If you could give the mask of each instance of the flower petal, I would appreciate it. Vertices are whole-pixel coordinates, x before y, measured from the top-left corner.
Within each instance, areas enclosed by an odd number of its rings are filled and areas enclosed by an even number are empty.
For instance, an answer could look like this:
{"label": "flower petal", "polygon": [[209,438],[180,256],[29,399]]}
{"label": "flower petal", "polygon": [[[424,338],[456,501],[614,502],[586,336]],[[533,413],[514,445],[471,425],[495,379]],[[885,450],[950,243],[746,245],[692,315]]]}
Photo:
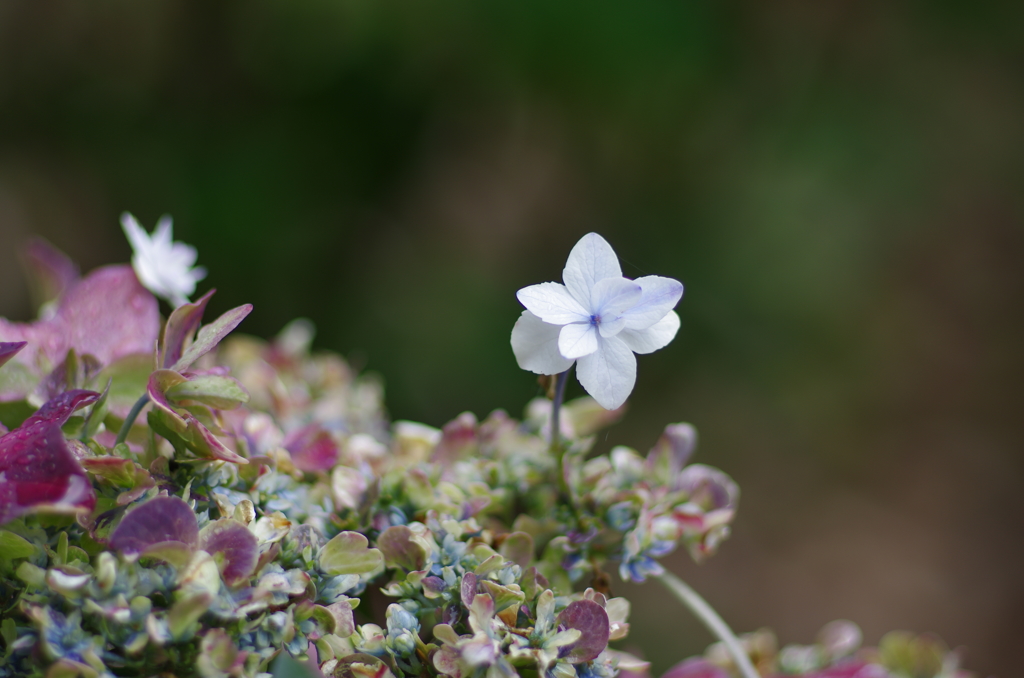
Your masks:
{"label": "flower petal", "polygon": [[574,360],[564,358],[558,351],[558,341],[560,326],[544,322],[528,310],[523,312],[512,330],[511,341],[512,348],[520,368],[539,374],[558,374],[570,368]]}
{"label": "flower petal", "polygon": [[565,358],[576,359],[590,354],[598,349],[598,343],[596,327],[589,323],[574,323],[565,325],[559,333],[558,346],[559,353]]}
{"label": "flower petal", "polygon": [[133,251],[140,252],[148,249],[150,242],[148,234],[143,230],[141,226],[132,214],[128,212],[124,212],[121,216],[121,224],[126,236],[131,244]]}
{"label": "flower petal", "polygon": [[680,326],[680,319],[676,311],[669,311],[662,319],[644,330],[624,329],[616,336],[620,339],[634,352],[640,354],[647,354],[662,348],[672,341]]}
{"label": "flower petal", "polygon": [[590,301],[592,289],[597,282],[607,277],[622,277],[622,272],[615,252],[604,238],[595,233],[588,233],[572,248],[563,272],[563,281],[570,292],[580,303],[585,305]]}
{"label": "flower petal", "polygon": [[582,387],[605,409],[615,409],[622,405],[632,391],[636,378],[636,360],[634,354],[619,337],[602,338],[598,339],[598,350],[593,353],[578,360],[577,375]]}
{"label": "flower petal", "polygon": [[545,322],[559,325],[588,320],[590,315],[586,308],[572,296],[564,285],[557,283],[549,282],[529,286],[518,291],[517,298],[526,308]]}
{"label": "flower petal", "polygon": [[590,306],[592,313],[600,318],[598,327],[602,336],[607,337],[615,336],[625,325],[623,314],[629,309],[637,305],[642,300],[642,288],[635,282],[623,277],[610,277],[598,281],[591,290]]}
{"label": "flower petal", "polygon": [[679,281],[669,278],[658,276],[647,276],[634,280],[642,289],[642,296],[639,303],[625,312],[626,327],[635,330],[643,330],[658,322],[671,310],[677,305],[683,293],[683,286]]}

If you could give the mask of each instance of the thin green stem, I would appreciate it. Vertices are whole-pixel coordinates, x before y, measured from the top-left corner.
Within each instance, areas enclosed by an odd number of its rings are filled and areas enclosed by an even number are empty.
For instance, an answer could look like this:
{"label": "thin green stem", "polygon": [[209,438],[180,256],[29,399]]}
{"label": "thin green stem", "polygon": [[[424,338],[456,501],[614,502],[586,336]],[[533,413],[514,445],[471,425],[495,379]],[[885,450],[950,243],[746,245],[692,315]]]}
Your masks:
{"label": "thin green stem", "polygon": [[732,660],[744,678],[760,678],[759,674],[753,665],[738,639],[726,623],[705,600],[683,581],[668,571],[656,576],[706,627],[715,636],[723,642]]}
{"label": "thin green stem", "polygon": [[136,419],[141,411],[149,401],[148,394],[144,394],[136,402],[133,406],[123,424],[119,432],[115,441],[115,446],[125,441]]}
{"label": "thin green stem", "polygon": [[560,446],[560,412],[564,398],[566,384],[570,370],[567,370],[557,375],[555,394],[552,405],[551,428],[550,443],[552,450],[557,450]]}

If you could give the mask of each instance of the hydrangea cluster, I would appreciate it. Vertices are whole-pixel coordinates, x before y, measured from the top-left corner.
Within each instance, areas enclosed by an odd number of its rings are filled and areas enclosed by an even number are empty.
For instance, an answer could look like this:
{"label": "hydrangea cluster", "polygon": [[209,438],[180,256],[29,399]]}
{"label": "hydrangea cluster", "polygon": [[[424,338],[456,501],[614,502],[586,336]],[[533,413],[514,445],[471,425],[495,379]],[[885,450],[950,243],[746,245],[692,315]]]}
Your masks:
{"label": "hydrangea cluster", "polygon": [[0,564],[3,652],[0,676],[147,675],[268,676],[280,656],[295,658],[312,676],[509,676],[520,674],[609,678],[621,669],[642,670],[645,663],[607,646],[628,633],[629,602],[609,592],[609,568],[638,582],[660,569],[656,560],[680,544],[702,559],[727,535],[738,495],[736,485],[720,471],[688,462],[696,440],[690,425],[671,424],[646,456],[622,446],[598,457],[590,454],[597,430],[618,418],[587,397],[565,404],[560,427],[566,438],[564,456],[553,455],[549,439],[553,404],[544,398],[530,403],[522,422],[499,410],[482,420],[467,412],[440,429],[409,421],[387,422],[379,380],[355,373],[338,355],[312,352],[313,327],[306,320],[291,323],[271,342],[230,334],[252,308],[242,305],[203,325],[210,294],[178,304],[162,322],[157,301],[130,266],[106,267],[81,278],[66,256],[39,242],[32,244],[34,268],[51,282],[41,319],[30,323],[0,322]]}
{"label": "hydrangea cluster", "polygon": [[[312,351],[313,327],[295,320],[270,342],[232,334],[253,308],[245,304],[203,324],[212,291],[190,303],[197,279],[194,249],[172,242],[168,220],[151,240],[128,215],[124,225],[136,249],[135,266],[104,267],[82,277],[70,258],[38,240],[25,255],[40,295],[40,319],[25,324],[0,319],[0,675],[56,678],[126,676],[422,678],[604,678],[647,672],[647,663],[608,645],[627,636],[630,602],[611,593],[609,571],[636,582],[663,572],[657,560],[681,545],[698,561],[712,554],[729,533],[740,491],[723,471],[691,462],[697,435],[689,424],[670,424],[646,454],[622,446],[594,455],[595,433],[618,419],[636,373],[634,355],[664,346],[677,331],[680,284],[663,278],[624,279],[608,244],[591,233],[571,255],[563,290],[548,287],[523,295],[529,309],[512,335],[518,357],[545,372],[579,362],[581,377],[598,399],[531,401],[521,421],[497,410],[481,420],[467,411],[440,429],[411,421],[387,421],[380,381],[357,373],[338,355]],[[754,656],[763,671],[823,677],[904,676],[847,671],[891,665],[825,644]],[[736,669],[715,649],[673,670],[671,678],[723,677]],[[549,313],[547,293],[572,306],[567,317]],[[164,321],[155,293],[175,304]],[[883,656],[902,657],[898,638]]]}

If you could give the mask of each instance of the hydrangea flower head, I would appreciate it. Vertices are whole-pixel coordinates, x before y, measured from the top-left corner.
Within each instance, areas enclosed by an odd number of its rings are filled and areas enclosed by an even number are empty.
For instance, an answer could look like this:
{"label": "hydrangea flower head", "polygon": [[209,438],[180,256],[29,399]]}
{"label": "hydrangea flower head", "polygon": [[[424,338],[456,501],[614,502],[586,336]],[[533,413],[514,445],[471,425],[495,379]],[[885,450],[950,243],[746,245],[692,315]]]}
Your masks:
{"label": "hydrangea flower head", "polygon": [[650,353],[667,345],[674,337],[680,325],[679,316],[672,310],[683,294],[683,285],[674,279],[657,276],[647,276],[633,280],[623,277],[617,257],[608,242],[597,233],[588,233],[573,247],[563,272],[563,284],[551,282],[534,285],[519,290],[517,297],[526,308],[512,331],[511,344],[520,367],[539,374],[559,374],[577,363],[577,377],[584,388],[603,408],[614,409],[622,405],[631,392],[636,378],[635,353]]}
{"label": "hydrangea flower head", "polygon": [[154,294],[165,299],[176,307],[188,302],[188,297],[194,293],[197,282],[206,277],[206,270],[202,267],[193,267],[198,256],[195,247],[179,242],[172,242],[172,219],[166,215],[160,219],[151,237],[127,211],[121,216],[121,223],[133,249],[132,265],[141,283]]}

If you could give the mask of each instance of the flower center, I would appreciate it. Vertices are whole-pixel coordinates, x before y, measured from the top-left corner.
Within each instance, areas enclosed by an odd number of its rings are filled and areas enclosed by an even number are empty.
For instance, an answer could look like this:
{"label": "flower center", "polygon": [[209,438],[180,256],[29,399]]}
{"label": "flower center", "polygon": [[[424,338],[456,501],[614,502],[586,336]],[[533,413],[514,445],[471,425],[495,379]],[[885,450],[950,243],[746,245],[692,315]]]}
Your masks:
{"label": "flower center", "polygon": [[590,325],[595,326],[595,327],[599,325],[601,321],[601,315],[592,314],[590,317]]}

